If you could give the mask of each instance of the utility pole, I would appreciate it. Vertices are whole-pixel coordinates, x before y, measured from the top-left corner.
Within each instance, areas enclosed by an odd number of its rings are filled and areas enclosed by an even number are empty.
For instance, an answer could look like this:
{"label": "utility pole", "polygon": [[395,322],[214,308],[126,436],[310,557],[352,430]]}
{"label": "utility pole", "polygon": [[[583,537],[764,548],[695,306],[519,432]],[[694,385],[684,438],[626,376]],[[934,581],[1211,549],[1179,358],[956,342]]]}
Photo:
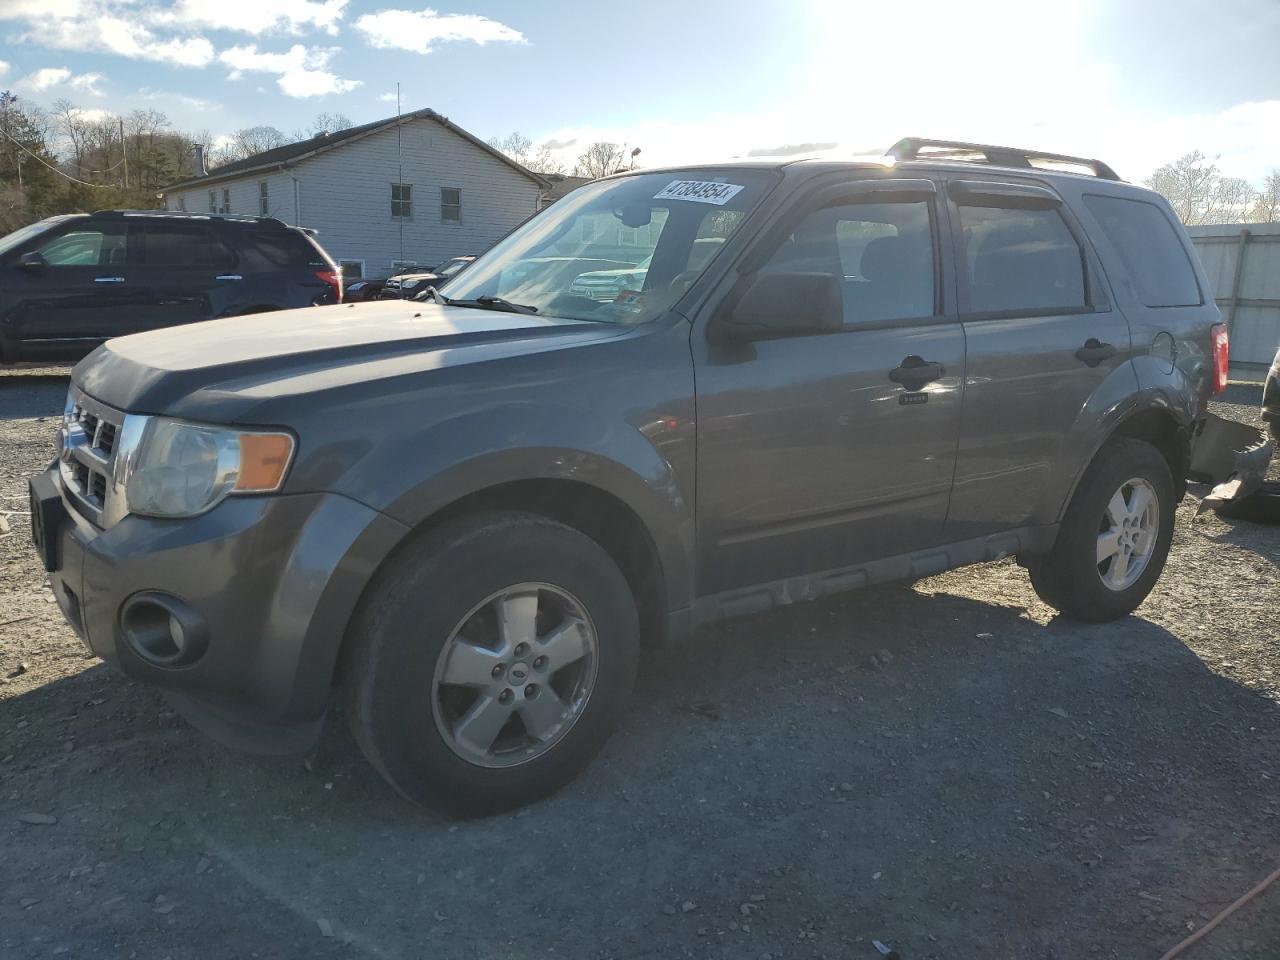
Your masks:
{"label": "utility pole", "polygon": [[123,186],[127,191],[128,185],[127,146],[125,141],[123,121],[123,117],[119,117],[119,131],[121,142],[123,173],[122,171],[123,182]]}

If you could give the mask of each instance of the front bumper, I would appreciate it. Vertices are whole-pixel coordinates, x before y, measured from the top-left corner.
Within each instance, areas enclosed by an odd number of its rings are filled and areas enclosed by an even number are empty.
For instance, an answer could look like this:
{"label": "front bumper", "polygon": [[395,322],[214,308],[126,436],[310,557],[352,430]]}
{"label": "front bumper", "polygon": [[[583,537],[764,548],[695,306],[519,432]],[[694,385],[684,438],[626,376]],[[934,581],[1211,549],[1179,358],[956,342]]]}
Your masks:
{"label": "front bumper", "polygon": [[[324,715],[342,637],[351,614],[373,571],[407,529],[401,524],[353,500],[333,493],[230,498],[203,516],[178,520],[128,516],[107,530],[99,529],[80,516],[66,499],[55,466],[31,480],[33,533],[46,561],[53,592],[61,609],[88,649],[129,676],[162,688],[197,727],[232,745],[271,753],[305,748]],[[128,635],[120,614],[127,601],[143,593],[175,598],[200,620],[208,641],[196,661],[178,666],[154,662]]]}

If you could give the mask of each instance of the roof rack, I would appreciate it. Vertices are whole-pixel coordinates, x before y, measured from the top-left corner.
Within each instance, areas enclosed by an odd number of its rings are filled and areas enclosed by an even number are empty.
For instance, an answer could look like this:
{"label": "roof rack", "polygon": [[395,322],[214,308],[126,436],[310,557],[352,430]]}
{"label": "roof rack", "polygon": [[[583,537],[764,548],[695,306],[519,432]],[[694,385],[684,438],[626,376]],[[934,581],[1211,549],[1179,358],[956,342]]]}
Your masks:
{"label": "roof rack", "polygon": [[1052,153],[1044,151],[965,142],[907,137],[900,140],[889,149],[886,155],[897,160],[938,160],[985,163],[1004,167],[1031,168],[1038,166],[1037,161],[1049,166],[1057,164],[1086,168],[1097,178],[1117,181],[1121,179],[1109,165],[1099,160]]}
{"label": "roof rack", "polygon": [[218,219],[239,222],[287,226],[282,220],[274,217],[266,217],[243,214],[194,212],[179,210],[153,209],[109,209],[95,211],[93,216],[114,217],[139,217],[172,218],[207,220]]}

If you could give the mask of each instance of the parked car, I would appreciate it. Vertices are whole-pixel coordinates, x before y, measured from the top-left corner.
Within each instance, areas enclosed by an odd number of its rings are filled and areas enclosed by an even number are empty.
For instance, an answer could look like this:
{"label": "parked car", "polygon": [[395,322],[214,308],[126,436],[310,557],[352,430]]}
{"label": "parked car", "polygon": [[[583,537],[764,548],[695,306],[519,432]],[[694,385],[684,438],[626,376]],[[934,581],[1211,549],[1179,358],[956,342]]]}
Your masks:
{"label": "parked car", "polygon": [[50,217],[0,238],[0,362],[78,360],[108,338],[198,321],[306,306],[338,303],[341,299],[337,268],[309,231],[268,218],[205,215],[160,211],[102,211],[95,213]]}
{"label": "parked car", "polygon": [[343,302],[359,302],[379,299],[380,294],[387,281],[387,278],[356,278],[347,283],[344,288]]}
{"label": "parked car", "polygon": [[1267,423],[1270,436],[1280,443],[1280,347],[1278,349],[1265,381],[1261,414],[1263,420]]}
{"label": "parked car", "polygon": [[[1164,565],[1196,435],[1226,378],[1227,338],[1205,276],[1170,205],[1156,193],[1120,181],[1104,163],[1003,148],[902,141],[897,162],[763,161],[640,171],[594,181],[504,238],[431,302],[297,311],[274,318],[269,339],[251,318],[112,340],[74,370],[55,465],[31,482],[33,534],[61,609],[92,652],[164,691],[192,722],[223,740],[268,751],[306,748],[336,695],[370,762],[407,797],[468,815],[508,808],[551,793],[585,768],[621,716],[639,660],[712,620],[1011,555],[1027,568],[1038,596],[1070,617],[1101,622],[1131,613],[1151,591]],[[571,293],[575,277],[601,266],[595,226],[611,216],[651,244],[643,284],[631,296],[602,302]],[[721,237],[716,254],[691,268],[697,237]]]}
{"label": "parked car", "polygon": [[425,270],[402,273],[389,278],[379,295],[379,299],[405,299],[413,297],[427,286],[439,286],[464,270],[477,258],[473,256],[458,256],[450,259],[434,268]]}
{"label": "parked car", "polygon": [[[631,291],[638,291],[643,287],[651,256],[632,266],[605,270],[597,270],[579,274],[571,283],[571,293],[595,300],[610,301]],[[723,240],[719,238],[702,238],[694,240],[692,253],[689,259],[689,268],[695,270],[700,269],[704,264],[718,249]]]}

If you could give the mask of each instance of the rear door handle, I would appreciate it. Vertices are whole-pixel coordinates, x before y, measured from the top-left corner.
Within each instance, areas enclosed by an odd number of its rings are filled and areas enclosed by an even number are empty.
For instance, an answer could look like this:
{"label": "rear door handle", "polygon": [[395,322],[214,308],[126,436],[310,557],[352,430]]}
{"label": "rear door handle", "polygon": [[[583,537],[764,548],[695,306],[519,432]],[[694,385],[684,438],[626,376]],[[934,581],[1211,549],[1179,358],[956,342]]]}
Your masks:
{"label": "rear door handle", "polygon": [[890,380],[901,385],[908,390],[917,391],[923,388],[926,384],[940,379],[945,373],[945,368],[939,363],[927,361],[916,355],[910,355],[901,362],[900,366],[890,371],[888,376]]}
{"label": "rear door handle", "polygon": [[1109,343],[1101,342],[1095,338],[1089,338],[1084,345],[1075,352],[1075,357],[1090,367],[1095,367],[1102,362],[1110,358],[1116,354],[1116,348]]}
{"label": "rear door handle", "polygon": [[103,277],[98,277],[94,278],[94,283],[123,283],[127,281],[124,277],[114,276],[116,277],[108,276]]}

